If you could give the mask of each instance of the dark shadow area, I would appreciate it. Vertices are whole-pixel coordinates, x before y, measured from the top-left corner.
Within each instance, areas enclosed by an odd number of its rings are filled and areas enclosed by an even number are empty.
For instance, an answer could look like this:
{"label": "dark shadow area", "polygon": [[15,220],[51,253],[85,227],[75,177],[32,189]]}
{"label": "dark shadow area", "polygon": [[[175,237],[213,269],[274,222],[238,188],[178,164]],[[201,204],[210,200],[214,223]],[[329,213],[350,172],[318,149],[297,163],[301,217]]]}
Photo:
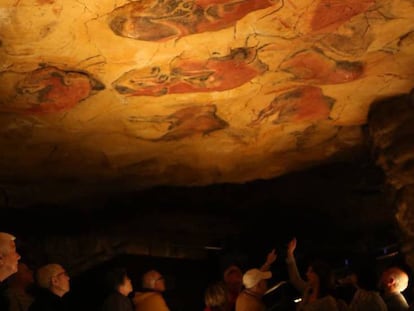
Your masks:
{"label": "dark shadow area", "polygon": [[[73,278],[71,282],[71,292],[67,295],[73,310],[98,311],[105,296],[105,291],[103,283],[104,274],[110,268],[115,266],[126,268],[133,282],[135,291],[139,288],[142,274],[149,269],[155,269],[161,272],[166,279],[167,289],[164,296],[172,311],[182,311],[203,310],[204,306],[203,294],[206,288],[210,283],[221,279],[222,266],[230,257],[225,254],[215,254],[203,260],[193,260],[125,255],[119,256],[94,267]],[[272,292],[264,296],[263,300],[268,308],[273,311],[295,311],[295,299],[300,298],[300,293],[287,282]],[[288,281],[284,259],[281,255],[271,268],[273,276],[268,283],[269,288],[282,281]],[[395,264],[405,267],[403,258],[398,256],[380,257],[373,261],[375,265],[371,267],[377,276],[384,267]],[[329,261],[334,269],[336,278],[339,279],[356,261],[366,258],[352,257],[342,263]],[[298,267],[302,276],[304,277],[310,258],[306,256],[298,256]],[[239,261],[245,270],[253,266],[259,267],[262,262],[257,262],[252,258],[245,258],[243,262]],[[349,295],[339,284],[337,290],[338,297],[347,300]],[[409,301],[413,300],[408,290],[405,294]],[[262,254],[263,260],[266,254]]]}
{"label": "dark shadow area", "polygon": [[[378,262],[393,260],[404,263],[399,252],[399,234],[395,222],[392,201],[385,190],[383,172],[365,158],[354,162],[337,162],[294,173],[271,180],[260,180],[243,184],[222,184],[200,187],[158,187],[143,191],[119,193],[103,193],[99,199],[91,197],[72,205],[40,205],[19,209],[2,209],[0,220],[2,231],[13,232],[18,238],[18,247],[24,259],[35,267],[50,260],[57,250],[46,244],[52,240],[59,249],[68,269],[78,266],[72,275],[73,290],[70,294],[77,310],[97,310],[102,299],[101,282],[102,273],[109,266],[118,264],[127,268],[136,285],[142,272],[149,267],[157,268],[166,276],[168,290],[166,294],[173,311],[201,310],[203,306],[203,292],[209,282],[221,279],[223,268],[231,263],[237,263],[244,271],[253,267],[260,267],[269,251],[274,247],[278,253],[278,259],[272,268],[274,275],[272,283],[287,279],[284,257],[286,245],[292,237],[297,237],[298,245],[296,254],[300,268],[304,272],[309,261],[315,258],[322,258],[329,261],[340,275],[354,258],[365,256],[379,257]],[[102,250],[109,252],[121,245],[139,238],[143,241],[149,241],[159,248],[167,245],[179,251],[172,254],[164,250],[165,258],[145,255],[152,252],[144,249],[142,256],[128,253],[127,249],[107,254],[98,261],[92,247],[79,249],[77,240],[92,237],[105,246]],[[267,298],[269,305],[290,305],[295,295],[290,289],[283,287]],[[79,255],[83,255],[84,268],[77,262]],[[198,256],[192,257],[196,248]]]}
{"label": "dark shadow area", "polygon": [[166,258],[160,258],[144,256],[139,256],[123,255],[101,264],[85,272],[71,280],[72,289],[68,295],[68,297],[74,310],[99,311],[103,300],[105,296],[105,289],[103,283],[105,272],[110,268],[115,266],[126,268],[133,283],[134,289],[140,288],[141,277],[144,272],[151,269],[155,269],[161,273],[165,277],[167,289],[164,296],[171,310],[180,311],[203,310],[203,295],[206,285],[211,278],[214,272],[208,264],[208,262],[191,260]]}

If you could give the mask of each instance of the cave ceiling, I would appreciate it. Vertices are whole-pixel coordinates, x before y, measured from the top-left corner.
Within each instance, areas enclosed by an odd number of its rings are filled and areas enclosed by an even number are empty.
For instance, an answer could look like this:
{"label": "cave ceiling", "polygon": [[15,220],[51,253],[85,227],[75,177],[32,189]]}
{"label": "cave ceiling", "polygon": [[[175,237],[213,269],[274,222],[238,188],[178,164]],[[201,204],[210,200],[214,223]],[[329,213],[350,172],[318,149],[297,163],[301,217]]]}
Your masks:
{"label": "cave ceiling", "polygon": [[1,0],[0,8],[0,182],[3,198],[0,205],[20,206],[38,200],[53,201],[87,192],[130,190],[162,185],[206,185],[220,183],[240,183],[276,177],[335,159],[351,157],[364,142],[363,130],[371,104],[380,99],[409,92],[414,86],[414,2],[410,0],[284,0],[194,0],[190,1],[52,0]]}

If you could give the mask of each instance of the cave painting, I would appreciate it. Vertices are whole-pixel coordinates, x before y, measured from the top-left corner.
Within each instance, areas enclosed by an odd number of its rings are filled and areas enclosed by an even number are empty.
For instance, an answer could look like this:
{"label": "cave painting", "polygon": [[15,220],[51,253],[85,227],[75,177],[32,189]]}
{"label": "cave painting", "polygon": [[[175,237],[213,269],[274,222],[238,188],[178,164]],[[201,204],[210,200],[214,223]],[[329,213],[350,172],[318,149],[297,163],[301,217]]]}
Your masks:
{"label": "cave painting", "polygon": [[311,23],[312,31],[315,32],[319,32],[332,31],[345,22],[349,20],[353,17],[359,14],[366,12],[374,6],[376,2],[375,0],[350,0],[346,1],[340,0],[321,0],[318,4],[313,16]]}
{"label": "cave painting", "polygon": [[249,13],[254,11],[272,6],[280,0],[187,0],[169,0],[165,1],[149,0],[141,0],[132,2],[116,9],[111,13],[109,21],[109,26],[116,35],[139,40],[152,41],[164,41],[173,38],[177,38],[192,34],[210,31],[217,31],[229,27],[234,26],[237,21]]}
{"label": "cave painting", "polygon": [[266,64],[262,63],[257,57],[257,50],[254,48],[239,48],[231,51],[231,54],[221,57],[212,57],[207,60],[196,60],[177,58],[171,63],[168,72],[164,72],[160,67],[155,67],[133,70],[125,73],[118,79],[111,84],[120,94],[134,96],[160,96],[168,94],[182,93],[205,92],[222,91],[232,89],[242,85],[265,72],[268,68]]}
{"label": "cave painting", "polygon": [[312,86],[302,86],[278,96],[265,108],[259,112],[258,118],[249,125],[257,125],[265,119],[276,114],[276,118],[272,122],[276,124],[289,122],[318,121],[328,119],[332,107],[335,101],[333,98],[324,96],[320,88]]}
{"label": "cave painting", "polygon": [[[105,86],[86,72],[61,70],[55,67],[50,66],[46,66],[25,74],[24,78],[17,81],[10,96],[1,99],[0,106],[0,111],[7,112],[13,112],[27,114],[39,114],[66,111],[77,105],[80,101],[84,100],[99,90],[103,90]],[[6,72],[1,74],[8,74]]]}
{"label": "cave painting", "polygon": [[297,52],[292,57],[281,63],[280,68],[281,70],[286,71],[294,75],[295,79],[320,84],[334,84],[350,82],[359,78],[362,76],[364,67],[361,62],[340,61],[336,61],[324,55],[322,51],[315,49]]}
{"label": "cave painting", "polygon": [[216,115],[216,106],[212,104],[201,106],[192,106],[181,109],[167,116],[157,116],[150,118],[130,117],[129,122],[151,122],[162,123],[166,122],[169,124],[167,132],[158,138],[152,139],[147,139],[145,140],[160,141],[168,141],[177,140],[197,134],[205,135],[214,131],[226,128],[228,124]]}

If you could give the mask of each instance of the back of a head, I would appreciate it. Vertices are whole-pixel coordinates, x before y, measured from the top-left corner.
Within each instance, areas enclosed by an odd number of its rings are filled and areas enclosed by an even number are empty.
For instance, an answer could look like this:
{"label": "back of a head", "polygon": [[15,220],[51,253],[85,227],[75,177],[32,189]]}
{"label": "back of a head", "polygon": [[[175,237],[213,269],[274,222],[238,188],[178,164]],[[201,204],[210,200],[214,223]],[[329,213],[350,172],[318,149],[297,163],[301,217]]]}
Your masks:
{"label": "back of a head", "polygon": [[50,289],[51,285],[51,278],[62,270],[62,269],[61,265],[52,263],[53,264],[48,264],[41,267],[37,269],[35,278],[37,283],[39,287],[46,289]]}
{"label": "back of a head", "polygon": [[242,280],[243,276],[243,273],[239,267],[235,265],[229,265],[231,266],[227,267],[223,273],[223,280],[231,292],[240,292],[242,288],[243,284]]}
{"label": "back of a head", "polygon": [[208,307],[212,310],[224,310],[227,308],[228,304],[228,292],[226,286],[223,282],[215,282],[217,283],[210,284],[207,288],[205,292],[204,298],[205,304]]}
{"label": "back of a head", "polygon": [[112,268],[108,271],[107,272],[105,276],[105,284],[107,292],[118,291],[119,287],[124,283],[125,277],[127,277],[127,273],[126,269],[119,267],[115,267],[113,268]]}
{"label": "back of a head", "polygon": [[243,273],[240,268],[236,265],[230,265],[224,270],[223,275],[223,279],[225,283],[231,282],[232,280],[236,278],[240,280],[241,282],[243,274]]}
{"label": "back of a head", "polygon": [[[409,279],[408,275],[405,271],[400,268],[396,266],[394,266],[387,268],[382,274],[381,283],[392,283],[392,290],[396,292],[403,292],[408,286]],[[386,285],[388,284],[382,284],[382,286]]]}

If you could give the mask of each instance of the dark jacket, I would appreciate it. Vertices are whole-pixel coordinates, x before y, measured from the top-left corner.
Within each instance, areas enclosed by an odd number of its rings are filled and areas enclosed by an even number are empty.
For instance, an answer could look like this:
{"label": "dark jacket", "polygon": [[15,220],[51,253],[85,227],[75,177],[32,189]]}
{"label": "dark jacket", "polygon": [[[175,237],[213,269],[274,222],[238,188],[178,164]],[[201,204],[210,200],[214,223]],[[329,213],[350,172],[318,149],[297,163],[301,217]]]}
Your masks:
{"label": "dark jacket", "polygon": [[102,311],[133,311],[133,307],[132,302],[129,298],[123,295],[118,292],[114,292],[107,296],[103,303],[102,307]]}
{"label": "dark jacket", "polygon": [[64,299],[58,296],[47,290],[42,290],[41,292],[40,290],[34,301],[29,308],[28,311],[68,311],[69,308],[68,308],[66,303]]}
{"label": "dark jacket", "polygon": [[0,282],[0,310],[8,310],[9,306],[9,302],[7,298],[6,293],[7,286],[6,282]]}

